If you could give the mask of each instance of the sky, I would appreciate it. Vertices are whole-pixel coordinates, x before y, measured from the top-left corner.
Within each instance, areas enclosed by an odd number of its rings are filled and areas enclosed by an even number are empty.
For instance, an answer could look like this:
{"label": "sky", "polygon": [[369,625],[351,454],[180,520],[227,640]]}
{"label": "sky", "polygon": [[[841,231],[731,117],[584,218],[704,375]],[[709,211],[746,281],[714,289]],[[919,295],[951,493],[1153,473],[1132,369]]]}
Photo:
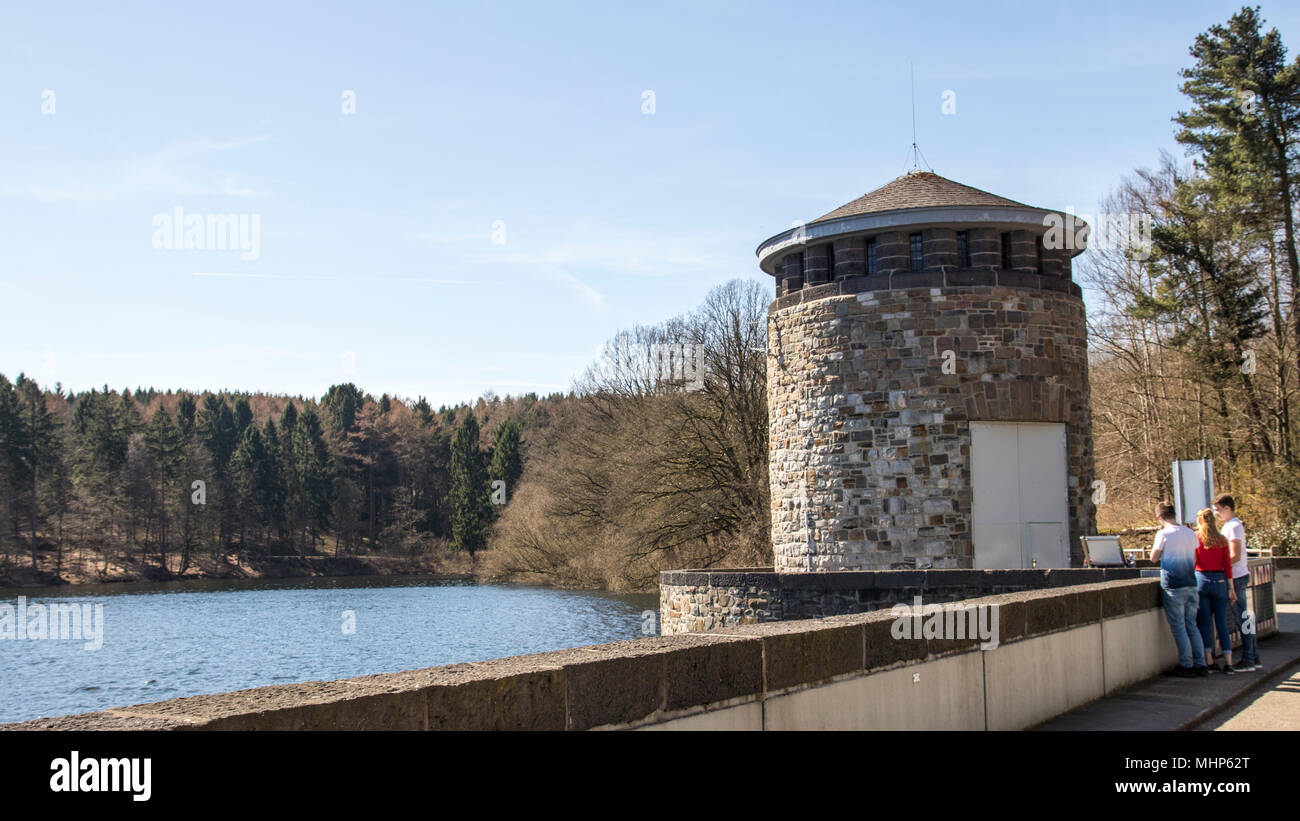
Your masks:
{"label": "sky", "polygon": [[[774,287],[756,265],[756,245],[886,183],[910,168],[913,72],[917,142],[935,173],[1035,206],[1092,213],[1126,173],[1157,164],[1161,149],[1182,157],[1170,117],[1187,106],[1178,77],[1196,34],[1229,18],[1239,4],[1198,2],[1034,3],[271,3],[10,4],[0,38],[0,371],[79,391],[102,385],[320,396],[332,384],[352,381],[366,391],[453,405],[483,395],[565,391],[617,331],[687,313],[715,286],[740,276]],[[1300,7],[1273,2],[1261,10],[1290,46],[1300,37]],[[246,227],[225,249],[217,246],[228,215]]]}

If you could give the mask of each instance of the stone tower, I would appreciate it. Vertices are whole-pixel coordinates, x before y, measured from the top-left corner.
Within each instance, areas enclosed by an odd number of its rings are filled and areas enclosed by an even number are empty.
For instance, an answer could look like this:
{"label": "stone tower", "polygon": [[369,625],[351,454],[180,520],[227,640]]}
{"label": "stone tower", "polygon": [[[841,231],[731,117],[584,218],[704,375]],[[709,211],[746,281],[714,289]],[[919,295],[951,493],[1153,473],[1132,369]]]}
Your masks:
{"label": "stone tower", "polygon": [[811,222],[777,235],[758,246],[759,267],[776,278],[776,299],[768,309],[771,523],[777,572],[906,568],[1079,567],[1083,561],[1078,537],[1094,533],[1093,478],[1084,302],[1072,276],[1072,257],[1084,250],[1048,228],[1087,232],[1071,215],[1032,207],[925,172],[912,172]]}

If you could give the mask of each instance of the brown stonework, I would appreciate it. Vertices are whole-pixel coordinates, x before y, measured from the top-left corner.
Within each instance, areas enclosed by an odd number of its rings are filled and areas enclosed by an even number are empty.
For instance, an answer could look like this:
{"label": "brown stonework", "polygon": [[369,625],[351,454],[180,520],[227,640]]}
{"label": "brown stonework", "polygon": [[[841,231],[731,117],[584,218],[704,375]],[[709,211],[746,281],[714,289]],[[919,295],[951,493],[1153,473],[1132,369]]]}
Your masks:
{"label": "brown stonework", "polygon": [[[1093,532],[1092,455],[1087,387],[1086,333],[1083,302],[1077,294],[1021,286],[1017,285],[900,288],[827,295],[786,305],[779,299],[769,312],[769,340],[781,346],[769,360],[770,470],[773,539],[777,571],[862,570],[907,566],[972,567],[970,429],[971,421],[1043,421],[1066,423],[1070,546],[1073,563],[1079,563],[1078,537]],[[892,274],[891,282],[934,274]],[[1037,285],[1045,278],[1010,272]]]}
{"label": "brown stonework", "polygon": [[829,244],[819,244],[808,247],[804,254],[804,279],[805,287],[829,282],[832,278],[831,267],[831,248]]}
{"label": "brown stonework", "polygon": [[969,231],[971,247],[971,268],[991,270],[1001,267],[1001,260],[1000,233],[994,228],[974,228]]}
{"label": "brown stonework", "polygon": [[924,270],[931,271],[950,269],[958,268],[956,231],[948,228],[936,228],[922,231]]}
{"label": "brown stonework", "polygon": [[900,232],[887,232],[876,235],[876,246],[877,272],[883,274],[909,270],[909,257],[908,234]]}
{"label": "brown stonework", "polygon": [[[1072,281],[1072,258],[1080,249],[1044,247],[1044,233],[1069,215],[1020,203],[925,172],[914,171],[804,226],[772,237],[758,247],[760,267],[778,278],[776,298],[769,308],[769,475],[775,571],[789,573],[917,568],[970,569],[977,560],[972,542],[972,423],[1051,423],[1065,428],[1068,555],[1077,568],[1082,558],[1077,539],[1095,528],[1091,494],[1093,463],[1087,381],[1086,323],[1081,288]],[[685,593],[676,616],[684,621],[709,619],[709,589]],[[759,618],[777,618],[797,600],[768,593]],[[965,253],[958,257],[958,232],[965,233]]]}
{"label": "brown stonework", "polygon": [[778,275],[778,294],[786,294],[800,290],[803,284],[803,254],[798,252],[789,254],[782,258]]}
{"label": "brown stonework", "polygon": [[1027,231],[1020,230],[1011,232],[1011,260],[1013,269],[1030,273],[1038,273],[1036,236]]}
{"label": "brown stonework", "polygon": [[861,276],[866,274],[866,237],[857,236],[834,240],[834,279],[839,280],[854,276]]}

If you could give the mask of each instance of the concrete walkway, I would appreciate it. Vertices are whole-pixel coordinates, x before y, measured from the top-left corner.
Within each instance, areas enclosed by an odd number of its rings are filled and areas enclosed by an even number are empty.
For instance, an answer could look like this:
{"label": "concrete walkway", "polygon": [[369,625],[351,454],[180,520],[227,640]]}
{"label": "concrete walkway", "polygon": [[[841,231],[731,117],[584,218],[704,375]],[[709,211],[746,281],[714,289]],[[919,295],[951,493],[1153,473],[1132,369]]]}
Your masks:
{"label": "concrete walkway", "polygon": [[1231,708],[1196,728],[1200,730],[1300,730],[1300,665],[1294,665],[1277,684],[1246,700],[1237,707]]}
{"label": "concrete walkway", "polygon": [[[1234,675],[1211,674],[1208,678],[1186,679],[1158,676],[1064,714],[1032,728],[1036,730],[1137,730],[1158,731],[1200,729],[1300,729],[1300,604],[1278,604],[1279,633],[1259,641],[1262,670]],[[1234,659],[1240,660],[1240,648],[1234,651]]]}

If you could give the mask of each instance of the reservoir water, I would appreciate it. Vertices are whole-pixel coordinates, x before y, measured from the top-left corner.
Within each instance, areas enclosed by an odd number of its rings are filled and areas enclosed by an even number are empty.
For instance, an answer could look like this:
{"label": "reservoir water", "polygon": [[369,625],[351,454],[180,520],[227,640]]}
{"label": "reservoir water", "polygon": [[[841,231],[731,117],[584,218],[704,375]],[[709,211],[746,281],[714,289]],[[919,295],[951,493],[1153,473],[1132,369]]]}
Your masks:
{"label": "reservoir water", "polygon": [[194,695],[285,683],[336,679],[503,657],[642,637],[644,624],[656,634],[658,603],[657,594],[622,594],[474,583],[411,576],[250,581],[197,581],[76,586],[70,589],[0,589],[0,611],[16,612],[22,595],[31,620],[34,604],[88,604],[102,614],[102,647],[88,651],[86,640],[0,638],[0,724]]}

